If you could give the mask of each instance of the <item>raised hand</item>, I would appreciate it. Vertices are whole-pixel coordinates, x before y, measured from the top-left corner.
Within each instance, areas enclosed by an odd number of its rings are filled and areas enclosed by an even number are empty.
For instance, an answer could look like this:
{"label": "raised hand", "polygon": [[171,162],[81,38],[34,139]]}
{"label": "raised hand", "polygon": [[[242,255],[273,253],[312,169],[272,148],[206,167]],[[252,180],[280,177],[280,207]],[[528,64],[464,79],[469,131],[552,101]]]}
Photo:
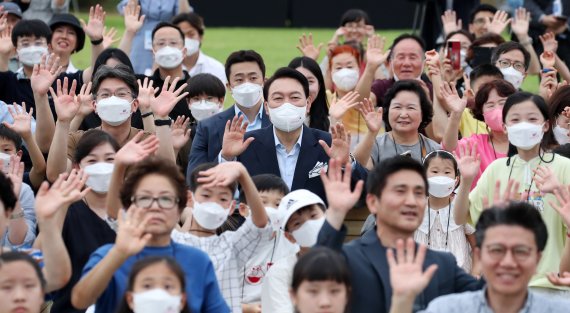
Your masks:
{"label": "raised hand", "polygon": [[568,272],[563,272],[565,273],[560,273],[560,276],[554,273],[547,273],[547,277],[550,282],[555,285],[559,286],[563,286],[570,287],[570,273]]}
{"label": "raised hand", "polygon": [[543,50],[545,51],[549,51],[555,53],[556,53],[558,46],[558,41],[557,41],[554,33],[550,32],[546,32],[544,35],[540,35],[539,38],[543,46]]}
{"label": "raised hand", "polygon": [[129,165],[137,163],[144,159],[158,150],[159,144],[158,138],[154,135],[149,136],[143,140],[144,133],[140,132],[128,142],[115,154],[115,164]]}
{"label": "raised hand", "polygon": [[534,175],[534,180],[536,185],[542,194],[551,193],[555,190],[561,187],[561,185],[557,177],[554,173],[550,167],[543,166],[539,165],[534,171],[533,169]]}
{"label": "raised hand", "polygon": [[244,141],[244,135],[247,129],[248,122],[244,122],[244,115],[238,116],[236,115],[231,121],[227,121],[224,132],[222,145],[221,156],[226,160],[231,160],[236,157],[240,155],[244,152],[254,139],[255,138],[251,137]]}
{"label": "raised hand", "polygon": [[425,52],[425,66],[427,69],[427,75],[431,80],[433,76],[437,76],[441,75],[441,70],[440,57],[438,52],[432,49],[432,50]]}
{"label": "raised hand", "polygon": [[0,32],[4,31],[8,26],[7,19],[7,17],[8,13],[0,11]]}
{"label": "raised hand", "polygon": [[47,95],[50,87],[61,72],[63,68],[59,65],[60,59],[53,52],[48,59],[47,55],[43,55],[39,64],[34,65],[31,77],[30,78],[30,83],[33,91],[40,95]]}
{"label": "raised hand", "polygon": [[137,82],[139,87],[139,91],[137,99],[139,103],[139,110],[142,112],[151,112],[151,101],[155,98],[155,94],[157,93],[159,89],[158,87],[154,88],[153,85],[153,81],[147,77],[145,77],[143,83],[139,79]]}
{"label": "raised hand", "polygon": [[[546,100],[548,100],[556,90],[558,86],[557,75],[557,70],[553,68],[547,68],[545,67],[540,73],[541,78],[539,86],[539,95],[543,97]],[[549,52],[544,52],[541,56],[541,62],[542,60],[542,55],[546,53],[551,53]]]}
{"label": "raised hand", "polygon": [[198,172],[200,177],[196,180],[200,183],[206,188],[212,188],[218,186],[229,186],[235,183],[240,177],[243,173],[247,171],[241,162],[224,162],[217,165],[205,171]]}
{"label": "raised hand", "polygon": [[483,208],[486,209],[493,207],[500,208],[504,208],[508,206],[510,202],[517,201],[522,201],[520,200],[527,196],[522,193],[520,197],[516,197],[520,186],[519,182],[512,179],[508,181],[507,187],[503,193],[501,193],[501,184],[500,180],[497,180],[495,186],[493,198],[493,203],[489,203],[488,199],[485,195],[482,199]]}
{"label": "raised hand", "polygon": [[131,256],[140,252],[147,244],[152,237],[152,234],[146,233],[145,230],[152,216],[151,214],[146,214],[146,209],[140,208],[133,203],[126,212],[119,212],[118,217],[118,228],[114,248],[120,253],[126,256]]}
{"label": "raised hand", "polygon": [[554,189],[553,192],[558,202],[549,201],[549,203],[560,215],[566,226],[570,226],[570,186],[562,186],[564,187]]}
{"label": "raised hand", "polygon": [[299,38],[299,45],[296,46],[299,51],[305,56],[315,60],[317,60],[320,55],[323,45],[323,43],[319,43],[318,47],[315,47],[314,43],[313,42],[313,37],[311,32],[307,37],[304,33]]}
{"label": "raised hand", "polygon": [[[6,173],[3,173],[11,180],[13,187],[13,191],[15,195],[19,197],[23,181],[24,167],[24,163],[19,161],[21,161],[21,157],[16,154],[12,154],[10,158],[8,169]],[[4,169],[4,165],[2,160],[0,160],[0,169]]]}
{"label": "raised hand", "polygon": [[15,49],[12,43],[11,36],[12,31],[12,27],[8,26],[2,31],[0,31],[0,55],[5,55],[3,56],[11,55],[14,51]]}
{"label": "raised hand", "polygon": [[6,122],[1,123],[6,127],[14,131],[22,137],[25,138],[29,138],[32,136],[31,123],[33,111],[33,108],[30,108],[30,112],[26,114],[26,105],[23,101],[22,106],[20,106],[14,103],[12,107],[8,107],[9,113],[13,119],[12,125]]}
{"label": "raised hand", "polygon": [[511,20],[512,19],[508,18],[508,13],[504,11],[500,10],[498,10],[495,14],[491,22],[488,27],[488,32],[496,33],[496,34],[500,35],[511,21]]}
{"label": "raised hand", "polygon": [[77,94],[77,99],[80,105],[78,112],[78,115],[85,117],[86,116],[93,112],[94,112],[95,109],[93,105],[93,97],[91,93],[92,83],[90,82],[87,84],[83,84],[78,95]]}
{"label": "raised hand", "polygon": [[98,4],[94,7],[90,7],[89,15],[89,19],[87,25],[82,19],[81,22],[82,26],[85,33],[92,41],[99,40],[103,38],[103,34],[105,21],[105,16],[106,14],[101,5]]}
{"label": "raised hand", "polygon": [[188,126],[190,122],[190,117],[178,116],[172,126],[171,131],[172,144],[174,149],[178,151],[188,143],[191,134],[191,130]]}
{"label": "raised hand", "polygon": [[447,10],[442,14],[441,18],[443,29],[444,34],[446,35],[452,32],[462,29],[462,21],[461,19],[457,19],[456,14],[456,12],[452,10]]}
{"label": "raised hand", "polygon": [[177,103],[188,95],[188,92],[183,92],[188,84],[186,82],[177,89],[176,90],[176,85],[181,78],[177,77],[169,84],[171,77],[167,76],[164,81],[164,83],[161,92],[158,97],[151,97],[150,105],[154,114],[158,119],[162,119],[167,118],[169,114]]}
{"label": "raised hand", "polygon": [[346,215],[350,209],[352,209],[358,200],[362,192],[364,182],[361,180],[356,184],[354,190],[351,189],[351,179],[352,165],[348,163],[343,173],[342,166],[346,164],[333,158],[329,160],[328,170],[328,174],[323,167],[320,174],[328,201],[329,208],[329,212],[337,212]]}
{"label": "raised hand", "polygon": [[461,113],[465,110],[467,103],[466,97],[460,98],[456,89],[455,83],[451,83],[443,82],[440,89],[441,95],[448,107],[451,111],[457,113]]}
{"label": "raised hand", "polygon": [[108,31],[106,27],[104,27],[103,34],[103,41],[102,46],[103,44],[103,49],[107,49],[108,48],[113,44],[119,41],[121,37],[117,37],[117,31],[115,27],[111,27]]}
{"label": "raised hand", "polygon": [[60,79],[57,80],[57,94],[51,86],[49,89],[53,99],[56,112],[58,116],[58,121],[65,122],[70,122],[74,117],[78,111],[80,106],[77,97],[75,96],[76,86],[77,85],[76,80],[73,80],[72,84],[70,89],[68,89],[68,79],[66,76],[63,81],[63,87]]}
{"label": "raised hand", "polygon": [[520,37],[528,37],[529,26],[531,18],[530,12],[528,12],[524,7],[520,7],[515,10],[515,18],[512,20],[511,25],[512,32],[520,39]]}
{"label": "raised hand", "polygon": [[329,111],[329,115],[335,120],[341,120],[345,113],[350,109],[355,108],[360,105],[359,97],[359,93],[355,91],[351,91],[341,98],[337,100],[330,105]]}
{"label": "raised hand", "polygon": [[556,60],[554,52],[548,51],[544,51],[540,56],[540,61],[543,66],[543,68],[554,68],[555,62]]}
{"label": "raised hand", "polygon": [[372,66],[372,68],[377,68],[383,64],[387,59],[390,53],[390,50],[384,51],[385,44],[386,38],[374,34],[369,38],[367,43],[366,58],[367,65]]}
{"label": "raised hand", "polygon": [[319,140],[319,143],[323,148],[326,154],[332,159],[336,159],[345,164],[349,162],[351,137],[350,133],[345,131],[344,127],[341,123],[337,123],[337,124],[331,127],[332,143],[331,147],[323,140]]}
{"label": "raised hand", "polygon": [[136,0],[130,0],[124,8],[124,22],[126,31],[134,33],[138,32],[143,25],[145,19],[145,15],[140,15],[141,11],[141,7]]}
{"label": "raised hand", "polygon": [[480,157],[477,151],[477,143],[471,144],[468,143],[463,145],[459,145],[458,153],[455,155],[457,159],[458,166],[460,174],[462,179],[473,180],[480,170]]}
{"label": "raised hand", "polygon": [[358,109],[361,115],[364,119],[366,123],[368,130],[373,133],[378,133],[382,126],[383,120],[383,108],[381,107],[376,110],[373,104],[366,97],[362,102]]}
{"label": "raised hand", "polygon": [[38,220],[45,221],[52,219],[59,210],[83,198],[90,190],[90,188],[82,189],[87,179],[87,175],[81,170],[73,169],[69,175],[66,173],[61,174],[51,186],[50,188],[47,182],[42,183],[36,196],[35,203],[35,210]]}
{"label": "raised hand", "polygon": [[429,283],[438,267],[435,263],[431,265],[423,272],[423,265],[427,249],[425,245],[419,245],[417,252],[415,250],[415,241],[409,237],[404,245],[404,240],[398,239],[396,243],[396,257],[393,249],[387,249],[386,255],[390,271],[390,281],[394,296],[403,297],[413,300],[418,294],[420,294]]}

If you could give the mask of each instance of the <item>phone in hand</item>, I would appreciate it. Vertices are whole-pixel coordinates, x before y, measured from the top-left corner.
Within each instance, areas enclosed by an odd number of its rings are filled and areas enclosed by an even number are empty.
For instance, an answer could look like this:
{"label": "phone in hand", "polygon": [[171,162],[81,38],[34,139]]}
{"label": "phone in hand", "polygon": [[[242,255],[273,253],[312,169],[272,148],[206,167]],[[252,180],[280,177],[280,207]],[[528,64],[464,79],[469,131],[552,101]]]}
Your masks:
{"label": "phone in hand", "polygon": [[461,66],[460,52],[461,48],[461,43],[457,41],[448,41],[447,50],[447,56],[446,56],[451,62],[452,68],[455,70],[460,70]]}

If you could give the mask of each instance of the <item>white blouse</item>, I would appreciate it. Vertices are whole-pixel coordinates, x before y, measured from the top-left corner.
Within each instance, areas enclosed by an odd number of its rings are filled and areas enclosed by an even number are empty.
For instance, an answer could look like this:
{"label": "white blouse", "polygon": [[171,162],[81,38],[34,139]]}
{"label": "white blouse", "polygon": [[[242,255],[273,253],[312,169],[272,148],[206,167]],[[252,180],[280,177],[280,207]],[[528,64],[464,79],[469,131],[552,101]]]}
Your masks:
{"label": "white blouse", "polygon": [[[447,206],[440,209],[432,209],[426,207],[424,217],[422,223],[415,233],[414,238],[416,242],[427,245],[431,249],[439,251],[444,251],[452,253],[456,258],[458,266],[462,267],[467,273],[470,273],[472,265],[470,246],[467,240],[466,235],[474,234],[475,230],[470,224],[461,225],[457,225],[454,220],[453,209],[454,204],[452,201],[451,206]],[[428,233],[429,235],[429,244],[428,241]]]}

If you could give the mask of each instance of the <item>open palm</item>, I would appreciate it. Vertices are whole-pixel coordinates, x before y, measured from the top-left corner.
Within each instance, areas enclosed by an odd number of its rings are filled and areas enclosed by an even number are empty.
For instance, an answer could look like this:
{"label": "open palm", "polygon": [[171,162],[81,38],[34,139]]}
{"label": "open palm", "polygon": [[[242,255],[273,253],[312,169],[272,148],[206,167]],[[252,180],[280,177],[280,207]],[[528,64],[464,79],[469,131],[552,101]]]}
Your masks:
{"label": "open palm", "polygon": [[244,115],[239,116],[241,117],[235,116],[231,121],[227,121],[226,126],[224,133],[221,154],[224,159],[229,160],[242,154],[246,150],[249,145],[255,138],[251,137],[244,141],[244,136],[247,129],[248,122],[244,122]]}
{"label": "open palm", "polygon": [[119,211],[118,220],[118,227],[115,245],[118,251],[128,256],[131,256],[141,251],[146,245],[153,235],[145,233],[145,229],[150,219],[151,215],[149,214],[145,214],[146,209],[144,209],[137,207],[133,204],[125,213]]}
{"label": "open palm", "polygon": [[324,140],[319,140],[319,144],[322,146],[325,152],[330,158],[334,158],[340,160],[344,164],[348,163],[349,158],[351,137],[349,133],[345,131],[344,127],[341,123],[337,123],[337,124],[331,127],[332,143],[330,147],[328,145]]}
{"label": "open palm", "polygon": [[459,146],[458,153],[456,154],[459,170],[462,178],[473,178],[479,173],[480,169],[480,159],[477,153],[477,143],[472,145],[468,143]]}
{"label": "open palm", "polygon": [[22,107],[14,104],[12,108],[8,108],[9,112],[12,117],[14,122],[11,125],[5,122],[3,123],[5,126],[19,134],[21,136],[27,135],[31,135],[31,123],[33,111],[33,108],[31,108],[29,113],[26,112],[26,104],[22,102]]}
{"label": "open palm", "polygon": [[157,150],[159,145],[159,141],[157,137],[153,135],[149,136],[143,140],[141,140],[144,135],[144,132],[140,132],[128,142],[116,153],[115,158],[115,162],[119,164],[127,165],[131,165],[139,162],[153,153]]}
{"label": "open palm", "polygon": [[559,213],[563,220],[566,226],[570,226],[570,186],[564,186],[561,188],[555,189],[553,192],[558,202],[549,201],[549,204]]}
{"label": "open palm", "polygon": [[364,119],[368,128],[370,132],[374,133],[378,133],[382,126],[383,120],[383,109],[380,107],[377,112],[373,105],[369,100],[365,98],[362,102],[362,104],[359,108],[360,113]]}
{"label": "open palm", "polygon": [[366,60],[368,64],[374,67],[378,67],[386,61],[389,55],[390,50],[384,52],[385,41],[385,37],[381,37],[377,35],[374,35],[369,38],[367,43]]}
{"label": "open palm", "polygon": [[39,64],[34,65],[31,77],[30,78],[30,83],[33,91],[41,95],[47,95],[50,87],[53,83],[59,74],[61,70],[59,63],[60,58],[52,53],[48,59],[46,55],[42,56],[41,60]]}
{"label": "open palm", "polygon": [[48,187],[48,183],[44,182],[40,187],[35,200],[35,208],[36,216],[41,220],[47,220],[53,218],[57,211],[66,206],[83,198],[90,189],[86,188],[85,190],[81,191],[87,179],[87,175],[81,170],[78,171],[74,169],[69,175],[65,174],[61,174],[52,185],[51,187]]}
{"label": "open palm", "polygon": [[153,113],[159,118],[163,118],[167,117],[177,103],[182,99],[188,95],[188,92],[181,93],[186,88],[187,84],[185,83],[176,90],[176,85],[180,79],[179,77],[174,79],[170,85],[170,76],[167,76],[165,80],[163,85],[162,90],[159,96],[153,99],[152,96],[150,103]]}
{"label": "open palm", "polygon": [[182,116],[178,116],[172,126],[171,131],[172,145],[175,150],[179,150],[187,144],[190,138],[191,130],[188,126],[190,122],[190,118]]}
{"label": "open palm", "polygon": [[75,95],[76,85],[77,84],[74,79],[72,83],[70,89],[68,89],[68,79],[69,78],[65,77],[62,86],[61,80],[58,79],[57,84],[57,92],[54,91],[52,87],[49,87],[54,103],[58,117],[58,120],[64,122],[71,121],[78,111],[80,106],[79,102]]}
{"label": "open palm", "polygon": [[333,102],[329,109],[329,113],[331,117],[335,120],[339,120],[343,118],[347,111],[353,108],[355,108],[360,104],[359,97],[359,93],[355,91],[351,91],[346,94],[340,99],[335,102]]}
{"label": "open palm", "polygon": [[85,34],[89,36],[93,40],[98,40],[103,38],[104,25],[105,21],[105,14],[106,14],[101,5],[98,4],[94,7],[90,7],[89,18],[87,25],[84,21],[81,21]]}
{"label": "open palm", "polygon": [[363,181],[359,181],[353,190],[351,190],[351,176],[352,168],[351,164],[347,164],[343,174],[342,163],[338,160],[332,158],[329,160],[328,173],[323,168],[320,174],[328,201],[329,209],[338,211],[346,214],[349,210],[353,208],[360,196],[363,188]]}
{"label": "open palm", "polygon": [[461,113],[465,110],[467,103],[467,98],[460,98],[457,91],[454,83],[449,83],[443,82],[440,89],[442,97],[448,107],[452,112]]}

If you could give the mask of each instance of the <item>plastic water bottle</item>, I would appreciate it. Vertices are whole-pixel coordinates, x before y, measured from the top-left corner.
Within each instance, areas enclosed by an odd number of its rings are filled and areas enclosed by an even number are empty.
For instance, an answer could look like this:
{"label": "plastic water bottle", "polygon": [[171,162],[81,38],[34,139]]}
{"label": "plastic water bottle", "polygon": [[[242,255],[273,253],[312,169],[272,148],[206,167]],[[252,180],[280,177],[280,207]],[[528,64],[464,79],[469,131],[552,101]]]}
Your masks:
{"label": "plastic water bottle", "polygon": [[553,3],[553,5],[552,12],[554,16],[562,16],[562,7],[561,0],[554,0]]}

